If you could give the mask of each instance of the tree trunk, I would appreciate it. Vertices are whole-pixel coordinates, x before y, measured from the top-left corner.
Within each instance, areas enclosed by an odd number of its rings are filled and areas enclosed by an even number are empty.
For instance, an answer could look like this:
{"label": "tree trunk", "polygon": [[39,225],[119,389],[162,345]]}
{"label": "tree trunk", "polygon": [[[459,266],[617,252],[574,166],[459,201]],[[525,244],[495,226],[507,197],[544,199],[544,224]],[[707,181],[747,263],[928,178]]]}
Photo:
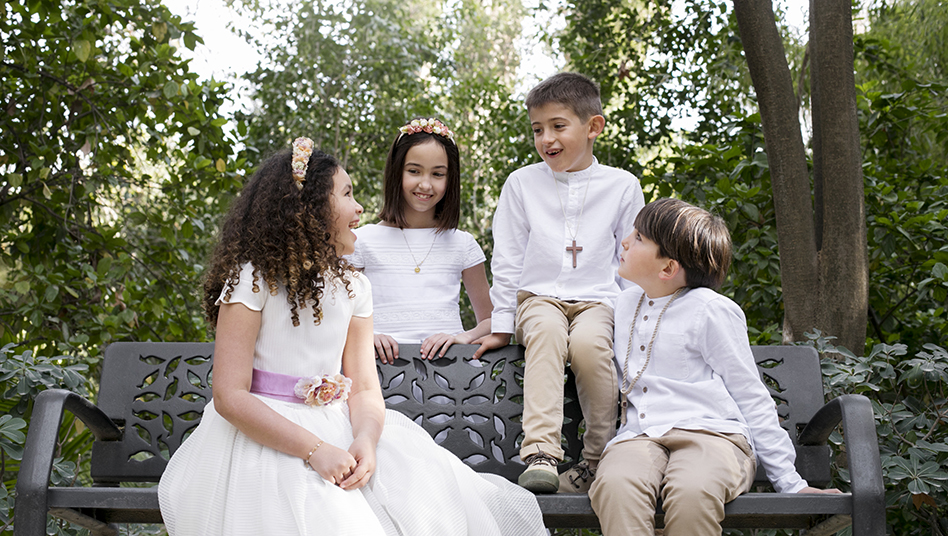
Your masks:
{"label": "tree trunk", "polygon": [[775,24],[775,17],[771,3],[757,0],[734,0],[735,12],[746,57],[759,104],[768,159],[776,214],[784,311],[784,343],[804,339],[803,333],[814,326],[818,307],[817,300],[809,299],[819,283],[819,269],[808,171],[792,78],[781,39]]}
{"label": "tree trunk", "polygon": [[[858,353],[864,351],[867,303],[866,236],[858,126],[856,115],[853,67],[851,13],[848,0],[812,0],[811,16],[820,19],[818,24],[811,23],[810,59],[813,72],[814,88],[814,122],[814,143],[819,145],[815,192],[811,188],[792,79],[771,3],[759,0],[734,0],[735,12],[746,57],[759,104],[768,159],[776,214],[784,310],[784,343],[803,340],[805,332],[818,329],[825,334],[838,336],[838,343]],[[829,205],[823,204],[824,199],[833,200]]]}
{"label": "tree trunk", "polygon": [[813,122],[813,166],[818,220],[816,229],[820,254],[820,307],[816,324],[822,331],[838,336],[838,343],[858,353],[864,351],[868,305],[868,267],[864,188],[853,65],[853,40],[851,0],[810,0],[811,91]]}

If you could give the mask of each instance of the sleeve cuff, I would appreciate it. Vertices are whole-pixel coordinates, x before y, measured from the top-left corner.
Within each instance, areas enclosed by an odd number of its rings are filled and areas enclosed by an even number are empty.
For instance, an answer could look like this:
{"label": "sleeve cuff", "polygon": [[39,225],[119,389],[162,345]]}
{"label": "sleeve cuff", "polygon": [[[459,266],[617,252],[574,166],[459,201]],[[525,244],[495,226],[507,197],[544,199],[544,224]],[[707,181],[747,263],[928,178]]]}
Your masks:
{"label": "sleeve cuff", "polygon": [[491,329],[492,333],[514,333],[515,316],[513,313],[495,312],[491,316]]}

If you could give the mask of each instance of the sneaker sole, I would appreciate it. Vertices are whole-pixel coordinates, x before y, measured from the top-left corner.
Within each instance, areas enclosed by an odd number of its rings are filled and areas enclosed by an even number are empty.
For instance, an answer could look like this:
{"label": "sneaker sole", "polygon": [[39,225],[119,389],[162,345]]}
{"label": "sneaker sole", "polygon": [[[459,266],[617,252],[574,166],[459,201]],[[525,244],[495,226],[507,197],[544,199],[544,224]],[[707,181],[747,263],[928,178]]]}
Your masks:
{"label": "sneaker sole", "polygon": [[558,476],[546,471],[540,470],[523,472],[518,479],[518,484],[522,487],[534,493],[550,494],[558,492],[559,487],[559,481]]}

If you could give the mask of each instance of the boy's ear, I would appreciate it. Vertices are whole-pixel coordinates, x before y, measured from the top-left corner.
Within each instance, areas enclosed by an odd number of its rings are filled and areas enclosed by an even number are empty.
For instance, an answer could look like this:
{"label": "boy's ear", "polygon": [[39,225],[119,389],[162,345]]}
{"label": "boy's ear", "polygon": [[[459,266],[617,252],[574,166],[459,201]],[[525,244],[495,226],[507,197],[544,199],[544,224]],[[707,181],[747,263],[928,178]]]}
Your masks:
{"label": "boy's ear", "polygon": [[587,135],[588,139],[593,140],[601,134],[604,129],[605,123],[605,118],[601,115],[595,115],[591,117],[587,123],[589,130]]}
{"label": "boy's ear", "polygon": [[683,269],[679,262],[673,259],[665,259],[665,263],[659,274],[659,278],[662,280],[673,280]]}

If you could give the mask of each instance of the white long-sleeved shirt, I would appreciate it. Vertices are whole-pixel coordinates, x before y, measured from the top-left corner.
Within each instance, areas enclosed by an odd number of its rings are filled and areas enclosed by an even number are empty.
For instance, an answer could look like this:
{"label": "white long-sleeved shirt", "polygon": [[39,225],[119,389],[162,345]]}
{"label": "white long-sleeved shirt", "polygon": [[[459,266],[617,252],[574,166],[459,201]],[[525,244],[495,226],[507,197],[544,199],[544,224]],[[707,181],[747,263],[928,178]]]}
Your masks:
{"label": "white long-sleeved shirt", "polygon": [[[680,295],[669,307],[662,318],[654,341],[650,360],[641,377],[628,395],[627,421],[619,430],[612,443],[644,434],[650,437],[659,437],[673,428],[744,434],[748,439],[768,477],[778,492],[796,492],[808,485],[794,468],[795,451],[787,431],[780,427],[775,404],[761,378],[749,345],[744,314],[736,303],[712,290],[705,288],[694,288]],[[629,343],[631,325],[637,305],[645,291],[634,285],[618,296],[615,317],[615,358],[626,379],[620,385],[625,386],[633,380],[645,362],[647,349],[661,311],[672,296],[653,299],[645,297],[632,336],[627,370],[623,370]]]}
{"label": "white long-sleeved shirt", "polygon": [[[635,217],[645,204],[639,180],[629,172],[600,164],[595,158],[589,168],[572,173],[555,173],[543,162],[527,166],[512,173],[505,182],[493,220],[494,249],[491,265],[493,283],[490,294],[493,305],[492,332],[513,334],[518,290],[564,300],[601,301],[612,305],[621,288],[617,272],[622,241],[632,230]],[[570,228],[576,236],[576,246],[583,249],[576,254],[576,268],[573,267],[573,253],[566,249],[572,242]]]}

